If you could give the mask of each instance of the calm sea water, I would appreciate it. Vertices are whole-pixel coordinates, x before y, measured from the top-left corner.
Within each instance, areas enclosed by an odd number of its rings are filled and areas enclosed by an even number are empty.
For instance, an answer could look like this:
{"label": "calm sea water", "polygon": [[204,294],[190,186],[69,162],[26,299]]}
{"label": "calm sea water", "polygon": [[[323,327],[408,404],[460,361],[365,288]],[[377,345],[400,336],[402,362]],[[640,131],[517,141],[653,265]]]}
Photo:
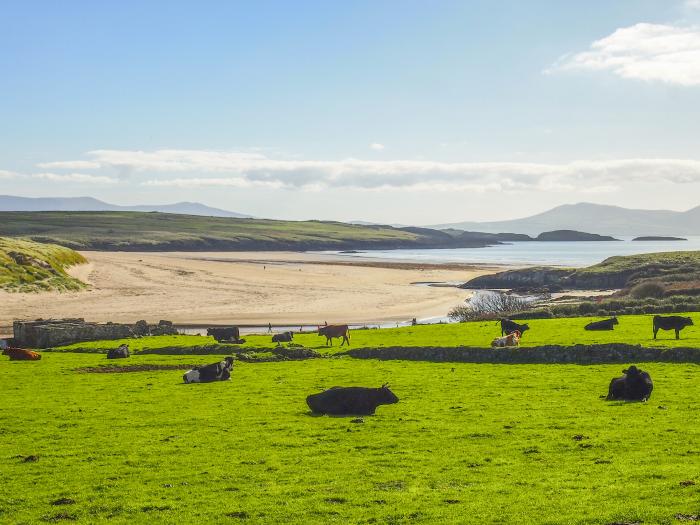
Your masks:
{"label": "calm sea water", "polygon": [[[689,251],[700,250],[700,236],[688,237],[688,241],[633,241],[629,238],[624,238],[620,241],[552,242],[519,242],[483,248],[433,249],[366,250],[356,254],[344,254],[350,257],[357,257],[441,263],[480,263],[526,265],[548,265],[581,267],[598,263],[611,256],[671,251]],[[336,254],[337,252],[322,252]]]}

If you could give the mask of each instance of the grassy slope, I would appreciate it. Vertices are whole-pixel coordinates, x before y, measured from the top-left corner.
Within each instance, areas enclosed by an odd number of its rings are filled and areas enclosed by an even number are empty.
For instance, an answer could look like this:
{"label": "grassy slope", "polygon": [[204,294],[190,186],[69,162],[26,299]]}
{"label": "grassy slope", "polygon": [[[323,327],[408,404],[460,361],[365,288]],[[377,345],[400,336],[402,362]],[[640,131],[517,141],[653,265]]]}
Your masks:
{"label": "grassy slope", "polygon": [[[529,328],[521,342],[522,346],[590,344],[617,342],[653,347],[700,347],[700,313],[688,313],[696,325],[683,329],[679,342],[675,340],[673,332],[660,331],[657,341],[653,341],[652,326],[652,315],[618,316],[620,324],[611,332],[590,332],[583,330],[583,325],[600,318],[571,318],[528,320]],[[414,347],[437,346],[453,347],[458,346],[488,347],[494,337],[500,336],[500,327],[496,321],[440,325],[428,325],[376,330],[351,330],[351,344],[352,348],[397,346]],[[91,351],[102,351],[127,343],[133,351],[171,347],[189,347],[216,344],[215,339],[205,336],[165,336],[109,341],[86,342],[58,348],[65,351],[80,349]],[[325,339],[314,333],[295,335],[294,342],[308,347],[325,351]],[[274,346],[269,335],[246,335],[243,347],[270,348]],[[328,353],[343,350],[348,347],[339,347],[339,340],[335,340],[334,346]]]}
{"label": "grassy slope", "polygon": [[1,212],[0,217],[0,235],[24,236],[57,243],[79,249],[91,248],[100,249],[166,249],[185,248],[200,249],[239,245],[245,247],[252,243],[263,248],[272,248],[276,246],[325,244],[328,248],[350,242],[372,244],[413,243],[420,239],[419,235],[387,227],[372,227],[329,222],[308,221],[303,222],[221,218],[157,213],[123,212],[43,212],[39,213]]}
{"label": "grassy slope", "polygon": [[[87,262],[84,257],[70,249],[52,244],[47,244],[24,240],[0,237],[0,289],[25,292],[48,290],[77,290],[85,286],[80,281],[69,276],[64,269],[70,266]],[[19,254],[26,259],[23,263],[18,263],[11,254]]]}
{"label": "grassy slope", "polygon": [[[645,365],[656,382],[651,403],[610,403],[599,399],[621,366],[487,365],[385,362],[344,359],[236,365],[232,382],[183,386],[180,371],[115,374],[78,374],[73,368],[105,363],[103,355],[46,354],[41,362],[0,362],[4,398],[0,408],[0,469],[4,483],[0,496],[0,523],[33,523],[63,515],[85,523],[447,523],[602,524],[617,522],[676,523],[675,514],[699,514],[700,486],[680,486],[683,480],[699,481],[700,408],[696,400],[697,366],[660,364]],[[373,386],[389,380],[401,403],[381,408],[361,425],[348,418],[310,417],[304,399],[306,395],[335,385],[358,384]],[[190,356],[136,356],[130,363],[174,363],[207,360]],[[75,504],[53,507],[50,502],[63,497],[75,499]],[[28,455],[38,455],[38,462],[22,462]]]}

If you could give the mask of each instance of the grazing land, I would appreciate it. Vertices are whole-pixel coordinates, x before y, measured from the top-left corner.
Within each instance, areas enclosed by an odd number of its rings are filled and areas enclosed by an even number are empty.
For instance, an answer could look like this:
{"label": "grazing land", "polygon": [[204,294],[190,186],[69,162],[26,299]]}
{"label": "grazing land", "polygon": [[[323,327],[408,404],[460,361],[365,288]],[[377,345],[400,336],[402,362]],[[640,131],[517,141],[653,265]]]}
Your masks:
{"label": "grazing land", "polygon": [[57,290],[62,291],[83,289],[84,284],[67,273],[67,268],[86,263],[85,258],[73,250],[53,244],[48,244],[19,239],[0,237],[0,289],[13,292],[31,292]]}
{"label": "grazing land", "polygon": [[[341,358],[279,363],[236,364],[231,382],[183,385],[181,369],[122,373],[87,373],[78,369],[106,364],[103,355],[45,353],[41,362],[0,362],[3,402],[0,406],[0,470],[4,478],[0,499],[0,521],[10,523],[53,522],[108,523],[499,523],[548,524],[679,523],[675,518],[700,514],[700,444],[699,407],[696,401],[697,365],[645,364],[656,386],[647,404],[602,401],[611,378],[620,374],[622,366],[530,365],[488,365],[386,362]],[[379,408],[376,415],[355,422],[355,417],[312,417],[305,404],[305,396],[336,385],[378,386],[388,381],[401,402]],[[134,356],[128,364],[183,365],[220,359],[213,356]]]}
{"label": "grazing land", "polygon": [[[653,340],[652,325],[652,315],[640,315],[618,316],[619,323],[613,331],[586,331],[582,328],[588,323],[602,318],[574,318],[538,319],[526,321],[530,327],[521,340],[521,346],[526,347],[558,345],[621,343],[663,348],[686,347],[700,348],[700,312],[681,314],[692,318],[695,324],[681,331],[681,340],[676,340],[673,331],[660,331],[657,340]],[[500,324],[496,321],[477,321],[465,323],[421,325],[396,328],[350,330],[351,348],[414,347],[457,347],[461,346],[478,347],[489,347],[493,338],[500,335]],[[212,337],[192,335],[160,336],[118,340],[80,343],[55,349],[61,351],[105,352],[126,342],[134,352],[148,352],[159,351],[177,353],[188,353],[189,348],[198,348],[197,352],[204,352],[207,345],[217,345]],[[312,332],[294,335],[294,343],[327,353],[337,353],[348,348],[339,346],[340,340],[335,340],[333,347],[325,348],[325,339]],[[270,349],[275,347],[270,335],[245,335],[246,343],[242,345],[231,345],[231,348]]]}

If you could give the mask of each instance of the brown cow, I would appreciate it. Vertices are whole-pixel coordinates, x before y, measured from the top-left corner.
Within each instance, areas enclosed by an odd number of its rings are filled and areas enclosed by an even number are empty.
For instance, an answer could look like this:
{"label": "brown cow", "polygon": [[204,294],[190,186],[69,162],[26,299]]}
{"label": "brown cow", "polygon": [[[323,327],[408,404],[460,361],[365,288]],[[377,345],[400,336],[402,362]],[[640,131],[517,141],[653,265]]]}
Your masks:
{"label": "brown cow", "polygon": [[11,360],[41,360],[41,354],[33,351],[17,348],[12,347],[8,347],[3,350],[3,355],[7,355]]}
{"label": "brown cow", "polygon": [[328,326],[318,327],[318,336],[326,336],[326,345],[332,346],[332,338],[342,338],[341,347],[347,342],[348,346],[350,344],[349,339],[349,329],[348,325],[326,325]]}

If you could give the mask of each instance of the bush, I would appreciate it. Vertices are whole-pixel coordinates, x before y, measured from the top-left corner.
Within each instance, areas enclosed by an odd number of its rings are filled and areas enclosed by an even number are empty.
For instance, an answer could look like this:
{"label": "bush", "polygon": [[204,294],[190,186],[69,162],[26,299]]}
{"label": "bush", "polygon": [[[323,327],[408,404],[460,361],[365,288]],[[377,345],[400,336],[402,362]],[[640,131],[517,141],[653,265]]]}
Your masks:
{"label": "bush", "polygon": [[596,309],[596,305],[594,303],[588,302],[582,302],[582,303],[578,305],[578,312],[581,314],[589,314],[593,313]]}
{"label": "bush", "polygon": [[666,291],[664,285],[657,281],[648,281],[635,285],[630,291],[630,295],[635,298],[639,299],[654,298],[662,298]]}

